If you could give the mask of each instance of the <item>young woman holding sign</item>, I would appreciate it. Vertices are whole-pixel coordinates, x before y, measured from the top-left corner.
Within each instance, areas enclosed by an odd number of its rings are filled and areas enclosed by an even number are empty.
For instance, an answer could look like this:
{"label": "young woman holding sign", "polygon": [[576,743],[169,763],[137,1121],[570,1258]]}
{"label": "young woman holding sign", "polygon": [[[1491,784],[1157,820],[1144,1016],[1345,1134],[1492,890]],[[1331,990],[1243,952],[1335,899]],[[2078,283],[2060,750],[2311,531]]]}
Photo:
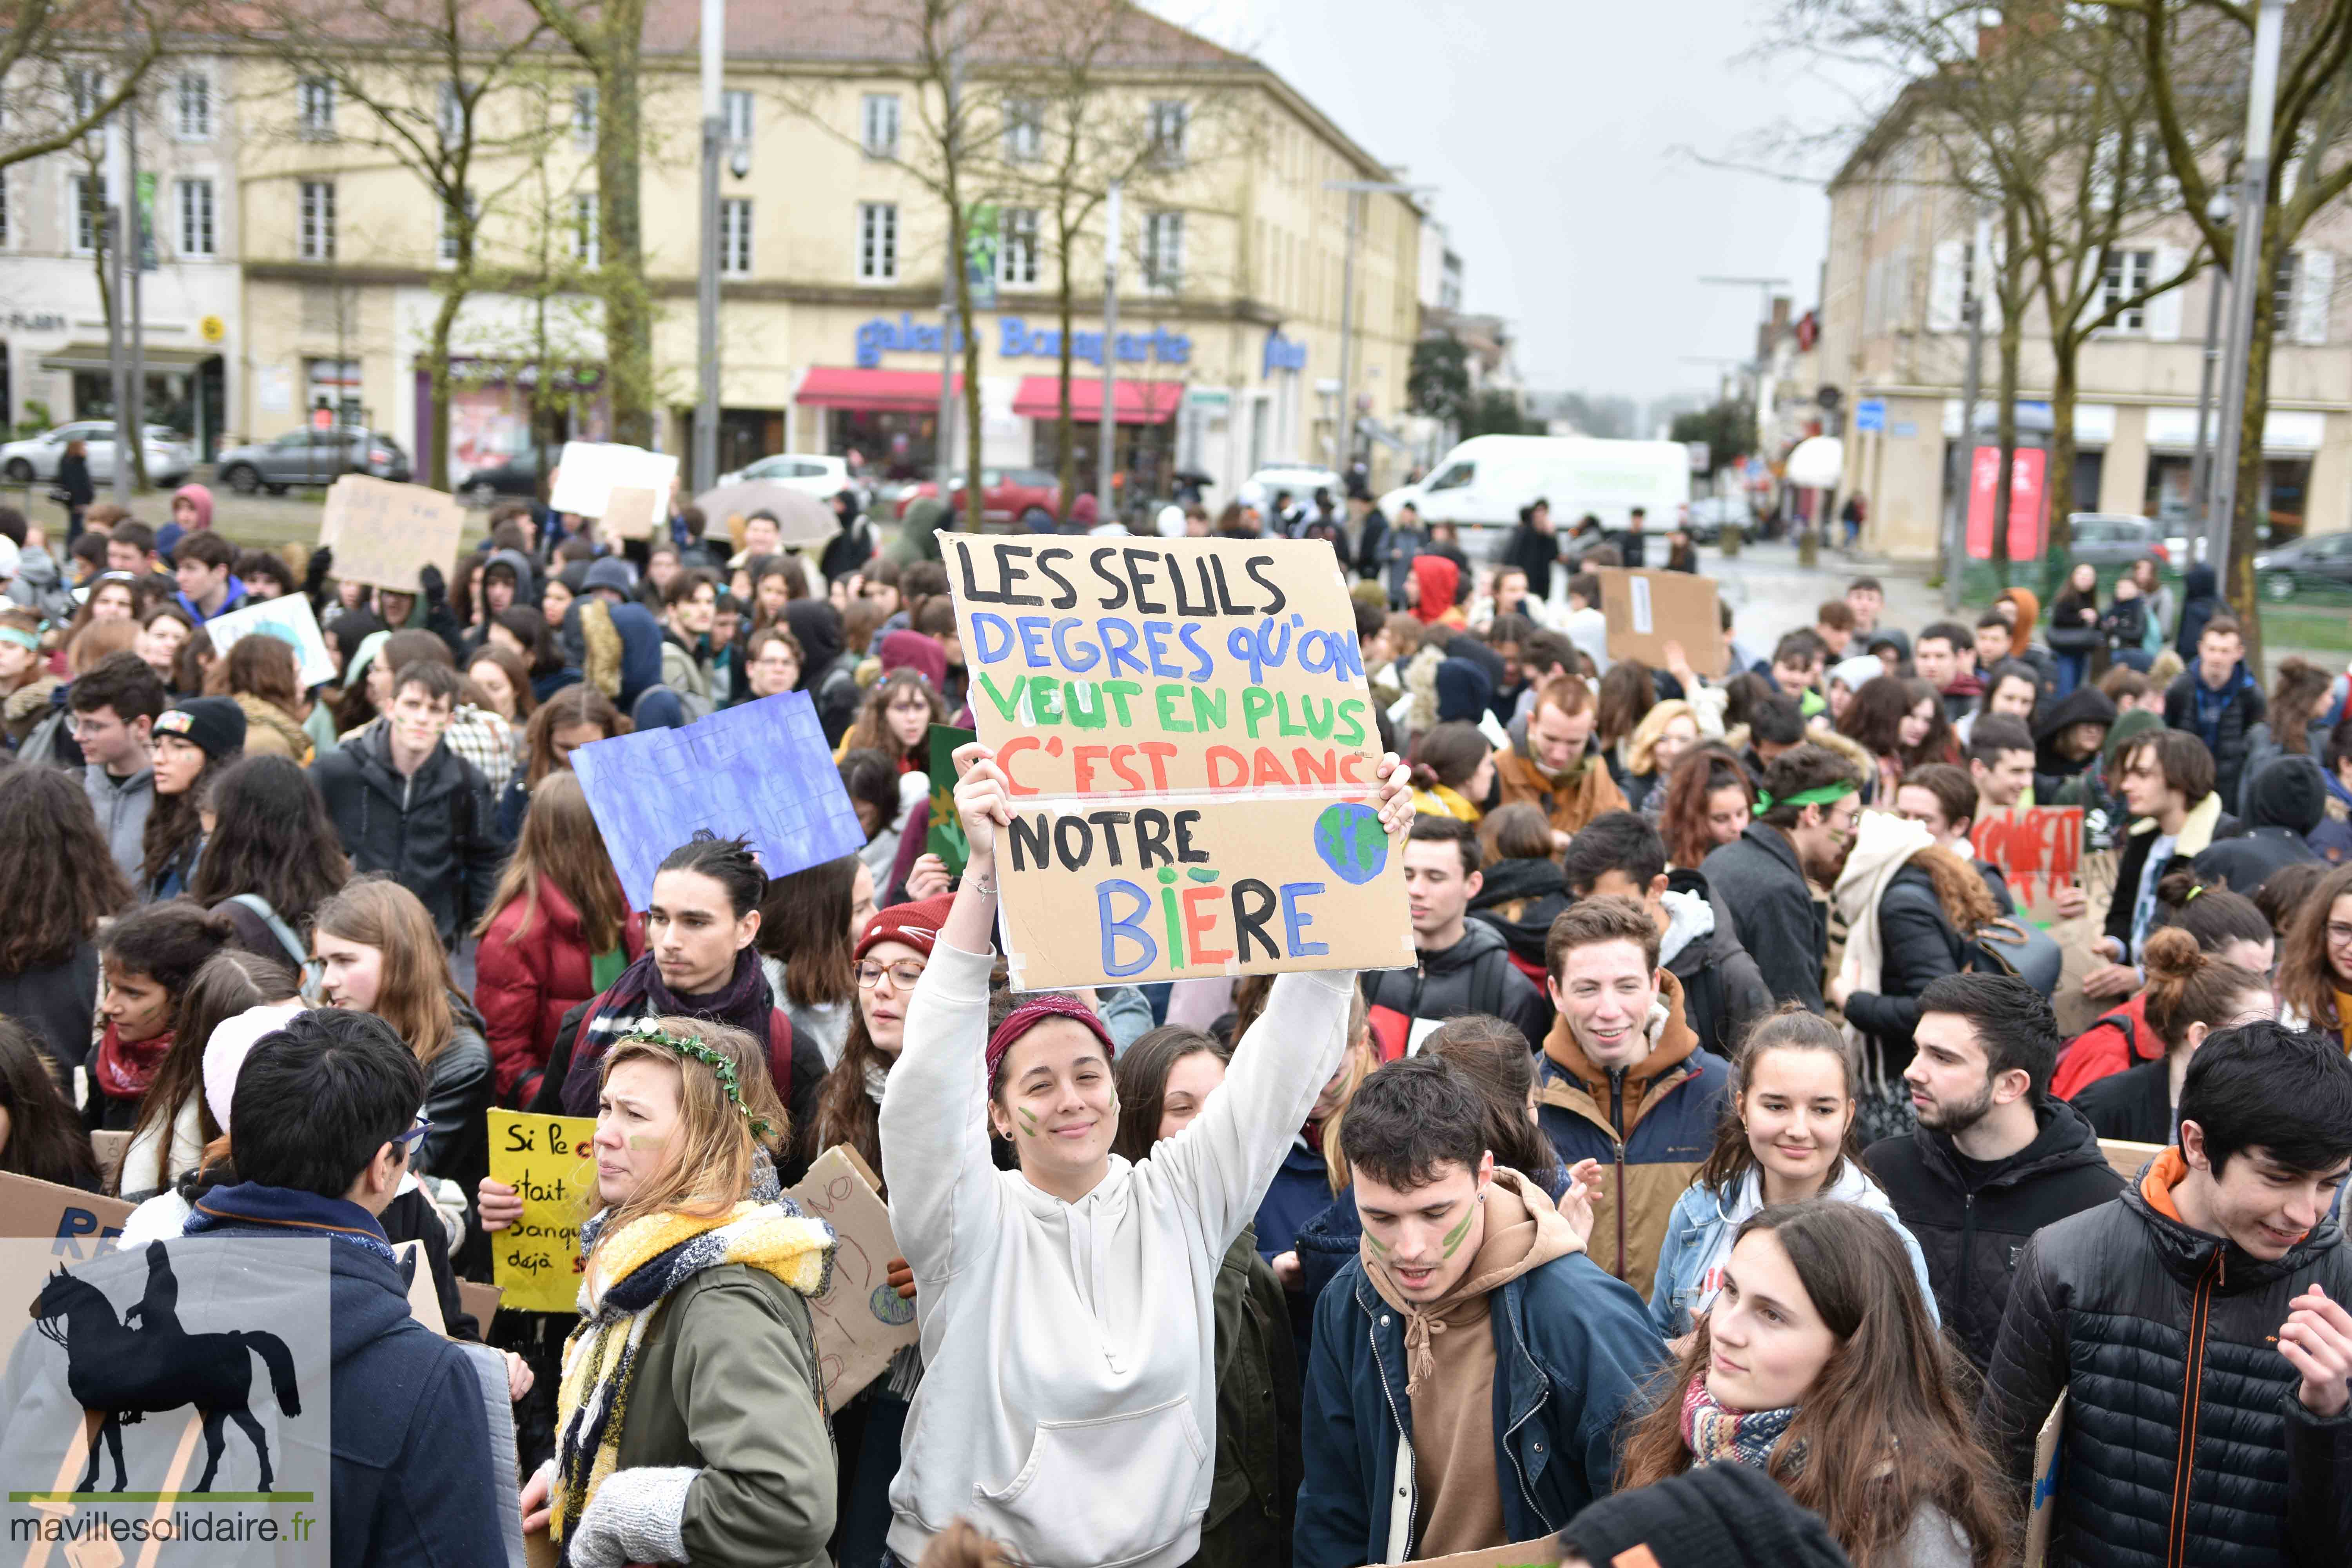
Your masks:
{"label": "young woman holding sign", "polygon": [[[926,1366],[892,1491],[891,1552],[908,1563],[961,1513],[1030,1563],[1160,1568],[1194,1556],[1213,1474],[1202,1424],[1214,1420],[1213,1292],[1220,1266],[1344,1049],[1354,975],[1343,970],[1283,974],[1234,1055],[1227,1080],[1188,1127],[1136,1163],[1112,1153],[1119,1116],[1108,1035],[1090,1009],[1066,994],[1034,996],[990,1032],[988,998],[999,872],[998,840],[1011,822],[1009,784],[987,746],[960,749],[955,805],[971,852],[961,887],[908,1010],[903,1048],[883,1098],[880,1137],[897,1237],[912,1268]],[[1393,755],[1382,757],[1378,807],[1391,842],[1412,822],[1408,773]],[[991,1132],[1014,1146],[1019,1170],[999,1173],[989,1157]]]}
{"label": "young woman holding sign", "polygon": [[583,1228],[583,1320],[567,1344],[558,1402],[558,1453],[521,1491],[525,1529],[548,1528],[574,1568],[625,1563],[824,1564],[835,1511],[835,1468],[820,1388],[809,1300],[825,1289],[835,1244],[832,1229],[780,1195],[773,1161],[785,1137],[784,1112],[765,1068],[765,1049],[742,1029],[673,1016],[655,1019],[615,1042],[600,1060],[593,1160],[598,1212]]}

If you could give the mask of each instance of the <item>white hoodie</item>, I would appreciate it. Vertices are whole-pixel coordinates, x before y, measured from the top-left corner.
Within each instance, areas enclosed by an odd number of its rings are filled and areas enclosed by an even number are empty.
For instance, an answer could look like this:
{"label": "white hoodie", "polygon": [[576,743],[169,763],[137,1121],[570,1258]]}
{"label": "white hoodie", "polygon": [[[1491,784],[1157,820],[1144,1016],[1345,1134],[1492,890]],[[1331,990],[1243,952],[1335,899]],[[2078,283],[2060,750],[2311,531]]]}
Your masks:
{"label": "white hoodie", "polygon": [[988,957],[940,942],[908,1005],[903,1052],[884,1096],[878,1121],[895,1237],[914,1272],[925,1378],[913,1402],[891,1495],[890,1549],[909,1563],[959,1514],[1035,1568],[1162,1568],[1193,1557],[1213,1478],[1215,1386],[1212,1293],[1223,1256],[1262,1199],[1292,1139],[1343,1054],[1353,973],[1284,973],[1234,1057],[1225,1083],[1185,1130],[1139,1163],[1112,1155],[1107,1177],[1078,1204],[1067,1204],[992,1165],[985,1116]]}

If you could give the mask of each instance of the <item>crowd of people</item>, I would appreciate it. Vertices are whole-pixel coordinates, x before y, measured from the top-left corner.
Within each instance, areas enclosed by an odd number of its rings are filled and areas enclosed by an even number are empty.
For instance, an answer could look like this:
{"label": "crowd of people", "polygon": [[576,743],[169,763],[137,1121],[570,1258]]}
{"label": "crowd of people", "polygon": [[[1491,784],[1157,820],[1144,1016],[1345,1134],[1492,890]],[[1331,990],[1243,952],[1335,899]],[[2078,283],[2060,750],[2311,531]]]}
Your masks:
{"label": "crowd of people", "polygon": [[[2265,696],[2209,574],[2164,584],[2071,583],[2048,618],[2017,588],[1978,618],[1898,628],[1866,576],[1765,647],[1668,648],[1659,668],[1610,656],[1597,572],[1641,558],[1641,531],[1557,530],[1538,500],[1490,561],[1370,502],[1176,514],[1169,533],[1328,540],[1342,556],[1385,751],[1374,795],[1402,871],[1414,952],[1408,966],[1015,993],[993,943],[1008,781],[978,742],[935,780],[932,726],[971,721],[935,505],[886,542],[845,493],[833,541],[785,550],[772,519],[676,514],[644,541],[521,502],[499,507],[480,546],[405,591],[337,580],[330,551],[233,547],[194,485],[173,497],[171,535],[100,506],[65,549],[0,509],[1,879],[41,894],[0,932],[0,1171],[135,1200],[122,1240],[294,1233],[331,1237],[336,1425],[414,1437],[334,1447],[336,1563],[462,1563],[495,1556],[502,1488],[570,1564],[1370,1564],[1552,1539],[1559,1562],[1988,1567],[2018,1560],[2037,1482],[2053,1513],[2052,1563],[2338,1564],[2352,1556],[2352,1291],[2337,1201],[2352,1161],[2352,680],[2285,659]],[[771,878],[743,839],[701,832],[668,848],[642,910],[626,898],[570,759],[582,745],[791,690],[811,696],[867,843],[840,860]],[[490,1176],[487,1113],[499,1107],[594,1118],[576,1310],[468,1314],[457,1281],[486,1280],[523,1196]],[[837,1145],[878,1174],[898,1250],[887,1277],[920,1333],[852,1398],[828,1401],[810,1302],[829,1282],[838,1239],[785,1191]],[[2079,804],[2087,876],[2041,925],[1972,837],[1993,812]],[[502,1350],[520,1467],[494,1464],[474,1362],[412,1320],[395,1246],[417,1242],[449,1337]],[[308,687],[284,642],[248,635],[216,654],[205,626],[242,605],[309,598],[337,674]],[[934,802],[952,798],[961,866],[927,851]],[[2036,1439],[2063,1396],[2063,1467],[2037,1476]],[[130,1135],[105,1170],[91,1134]]]}

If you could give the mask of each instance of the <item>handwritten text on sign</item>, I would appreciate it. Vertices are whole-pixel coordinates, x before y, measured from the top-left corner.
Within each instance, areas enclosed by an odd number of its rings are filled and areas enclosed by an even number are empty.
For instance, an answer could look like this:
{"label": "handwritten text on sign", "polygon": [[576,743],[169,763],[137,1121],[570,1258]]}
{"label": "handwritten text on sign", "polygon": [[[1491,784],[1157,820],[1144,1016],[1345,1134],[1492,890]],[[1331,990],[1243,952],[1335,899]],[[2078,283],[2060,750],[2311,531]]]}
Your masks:
{"label": "handwritten text on sign", "polygon": [[2084,837],[2084,809],[2078,806],[2036,806],[1990,811],[1977,819],[1971,835],[1978,855],[2000,868],[2021,911],[2038,923],[2048,924],[2054,919],[2057,890],[2081,882]]}
{"label": "handwritten text on sign", "polygon": [[492,1178],[514,1188],[523,1200],[523,1214],[510,1228],[494,1235],[494,1280],[504,1291],[502,1305],[521,1310],[568,1313],[575,1309],[581,1268],[580,1229],[585,1184],[593,1180],[594,1119],[526,1114],[493,1109],[488,1111]]}

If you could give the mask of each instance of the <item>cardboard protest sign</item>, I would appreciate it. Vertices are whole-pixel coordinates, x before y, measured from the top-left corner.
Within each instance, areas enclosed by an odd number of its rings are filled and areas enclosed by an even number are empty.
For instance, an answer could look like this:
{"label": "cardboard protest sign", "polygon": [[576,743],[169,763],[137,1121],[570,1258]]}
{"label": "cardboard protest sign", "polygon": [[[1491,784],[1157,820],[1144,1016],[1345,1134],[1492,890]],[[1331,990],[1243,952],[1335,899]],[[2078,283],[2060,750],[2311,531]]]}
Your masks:
{"label": "cardboard protest sign", "polygon": [[253,603],[206,622],[205,629],[216,656],[225,658],[232,647],[249,634],[263,633],[289,644],[295,654],[299,683],[305,689],[334,681],[340,672],[326,647],[307,596],[298,593]]}
{"label": "cardboard protest sign", "polygon": [[1560,1562],[1561,1551],[1556,1538],[1542,1539],[1475,1552],[1450,1554],[1439,1558],[1412,1560],[1408,1568],[1553,1568]]}
{"label": "cardboard protest sign", "polygon": [[83,1261],[109,1249],[136,1205],[120,1199],[98,1195],[12,1173],[0,1173],[0,1237],[40,1238],[51,1241],[54,1259],[64,1264]]}
{"label": "cardboard protest sign", "polygon": [[974,731],[951,726],[934,724],[929,731],[929,778],[931,783],[926,850],[940,857],[951,877],[961,877],[968,859],[969,847],[954,805],[953,795],[956,774],[953,761],[954,751],[976,739]]}
{"label": "cardboard protest sign", "polygon": [[523,1200],[523,1214],[512,1226],[492,1236],[494,1277],[505,1304],[521,1310],[557,1312],[574,1311],[583,1264],[579,1243],[583,1184],[593,1180],[594,1119],[536,1115],[494,1109],[488,1110],[491,1178],[514,1188]]}
{"label": "cardboard protest sign", "polygon": [[424,1257],[422,1241],[412,1240],[395,1245],[394,1250],[400,1268],[411,1270],[407,1296],[411,1315],[438,1336],[447,1337],[446,1326],[429,1265]]}
{"label": "cardboard protest sign", "polygon": [[460,1279],[456,1283],[461,1304],[468,1314],[474,1316],[486,1333],[492,1318],[501,1303],[502,1292],[499,1287]]}
{"label": "cardboard protest sign", "polygon": [[1391,967],[1412,957],[1401,868],[1372,807],[1380,742],[1344,580],[1328,544],[1318,541],[1174,539],[1104,542],[941,534],[980,738],[994,748],[1013,789],[1014,821],[999,854],[1006,952],[1017,990],[1328,967]]}
{"label": "cardboard protest sign", "polygon": [[2038,1433],[2033,1462],[2028,1530],[2022,1562],[2024,1568],[2043,1568],[2047,1556],[2063,1460],[2063,1436],[2068,1396],[2062,1392]]}
{"label": "cardboard protest sign", "polygon": [[2060,889],[2081,885],[2083,877],[2084,809],[2079,806],[2032,806],[1990,811],[1977,817],[1970,836],[1979,857],[2000,868],[2021,914],[2045,927],[2056,921],[2055,899]]}
{"label": "cardboard protest sign", "polygon": [[2099,1147],[2112,1166],[2128,1182],[2135,1180],[2148,1162],[2165,1152],[2168,1146],[2121,1140],[2100,1139]]}
{"label": "cardboard protest sign", "polygon": [[660,499],[653,489],[644,487],[615,485],[610,493],[606,510],[601,521],[603,532],[610,539],[648,539],[653,536],[656,523],[660,515]]}
{"label": "cardboard protest sign", "polygon": [[808,693],[790,691],[726,709],[680,729],[652,729],[590,743],[572,752],[572,764],[633,910],[647,908],[658,862],[704,827],[723,837],[748,837],[772,879],[856,852],[866,843]]}
{"label": "cardboard protest sign", "polygon": [[453,497],[420,485],[397,483],[367,476],[347,474],[338,479],[328,492],[318,542],[334,548],[333,574],[338,579],[409,593],[419,592],[422,568],[431,564],[446,574],[454,569],[465,520],[464,507]]}
{"label": "cardboard protest sign", "polygon": [[1687,573],[1639,569],[1599,568],[1598,573],[1607,631],[1606,648],[1612,660],[1635,659],[1656,670],[1667,667],[1666,644],[1678,643],[1696,673],[1715,678],[1726,673],[1717,585],[1712,578]]}
{"label": "cardboard protest sign", "polygon": [[913,1301],[902,1300],[887,1282],[887,1263],[899,1255],[877,1178],[852,1148],[839,1144],[817,1158],[802,1182],[788,1193],[807,1215],[832,1224],[838,1242],[834,1268],[826,1291],[810,1301],[818,1364],[828,1408],[837,1409],[883,1372],[897,1350],[918,1340]]}
{"label": "cardboard protest sign", "polygon": [[104,1190],[110,1195],[119,1194],[121,1170],[134,1135],[131,1131],[100,1130],[89,1134]]}
{"label": "cardboard protest sign", "polygon": [[618,487],[649,489],[664,503],[670,495],[679,465],[677,455],[656,453],[625,444],[569,441],[564,446],[549,503],[552,510],[604,519]]}

